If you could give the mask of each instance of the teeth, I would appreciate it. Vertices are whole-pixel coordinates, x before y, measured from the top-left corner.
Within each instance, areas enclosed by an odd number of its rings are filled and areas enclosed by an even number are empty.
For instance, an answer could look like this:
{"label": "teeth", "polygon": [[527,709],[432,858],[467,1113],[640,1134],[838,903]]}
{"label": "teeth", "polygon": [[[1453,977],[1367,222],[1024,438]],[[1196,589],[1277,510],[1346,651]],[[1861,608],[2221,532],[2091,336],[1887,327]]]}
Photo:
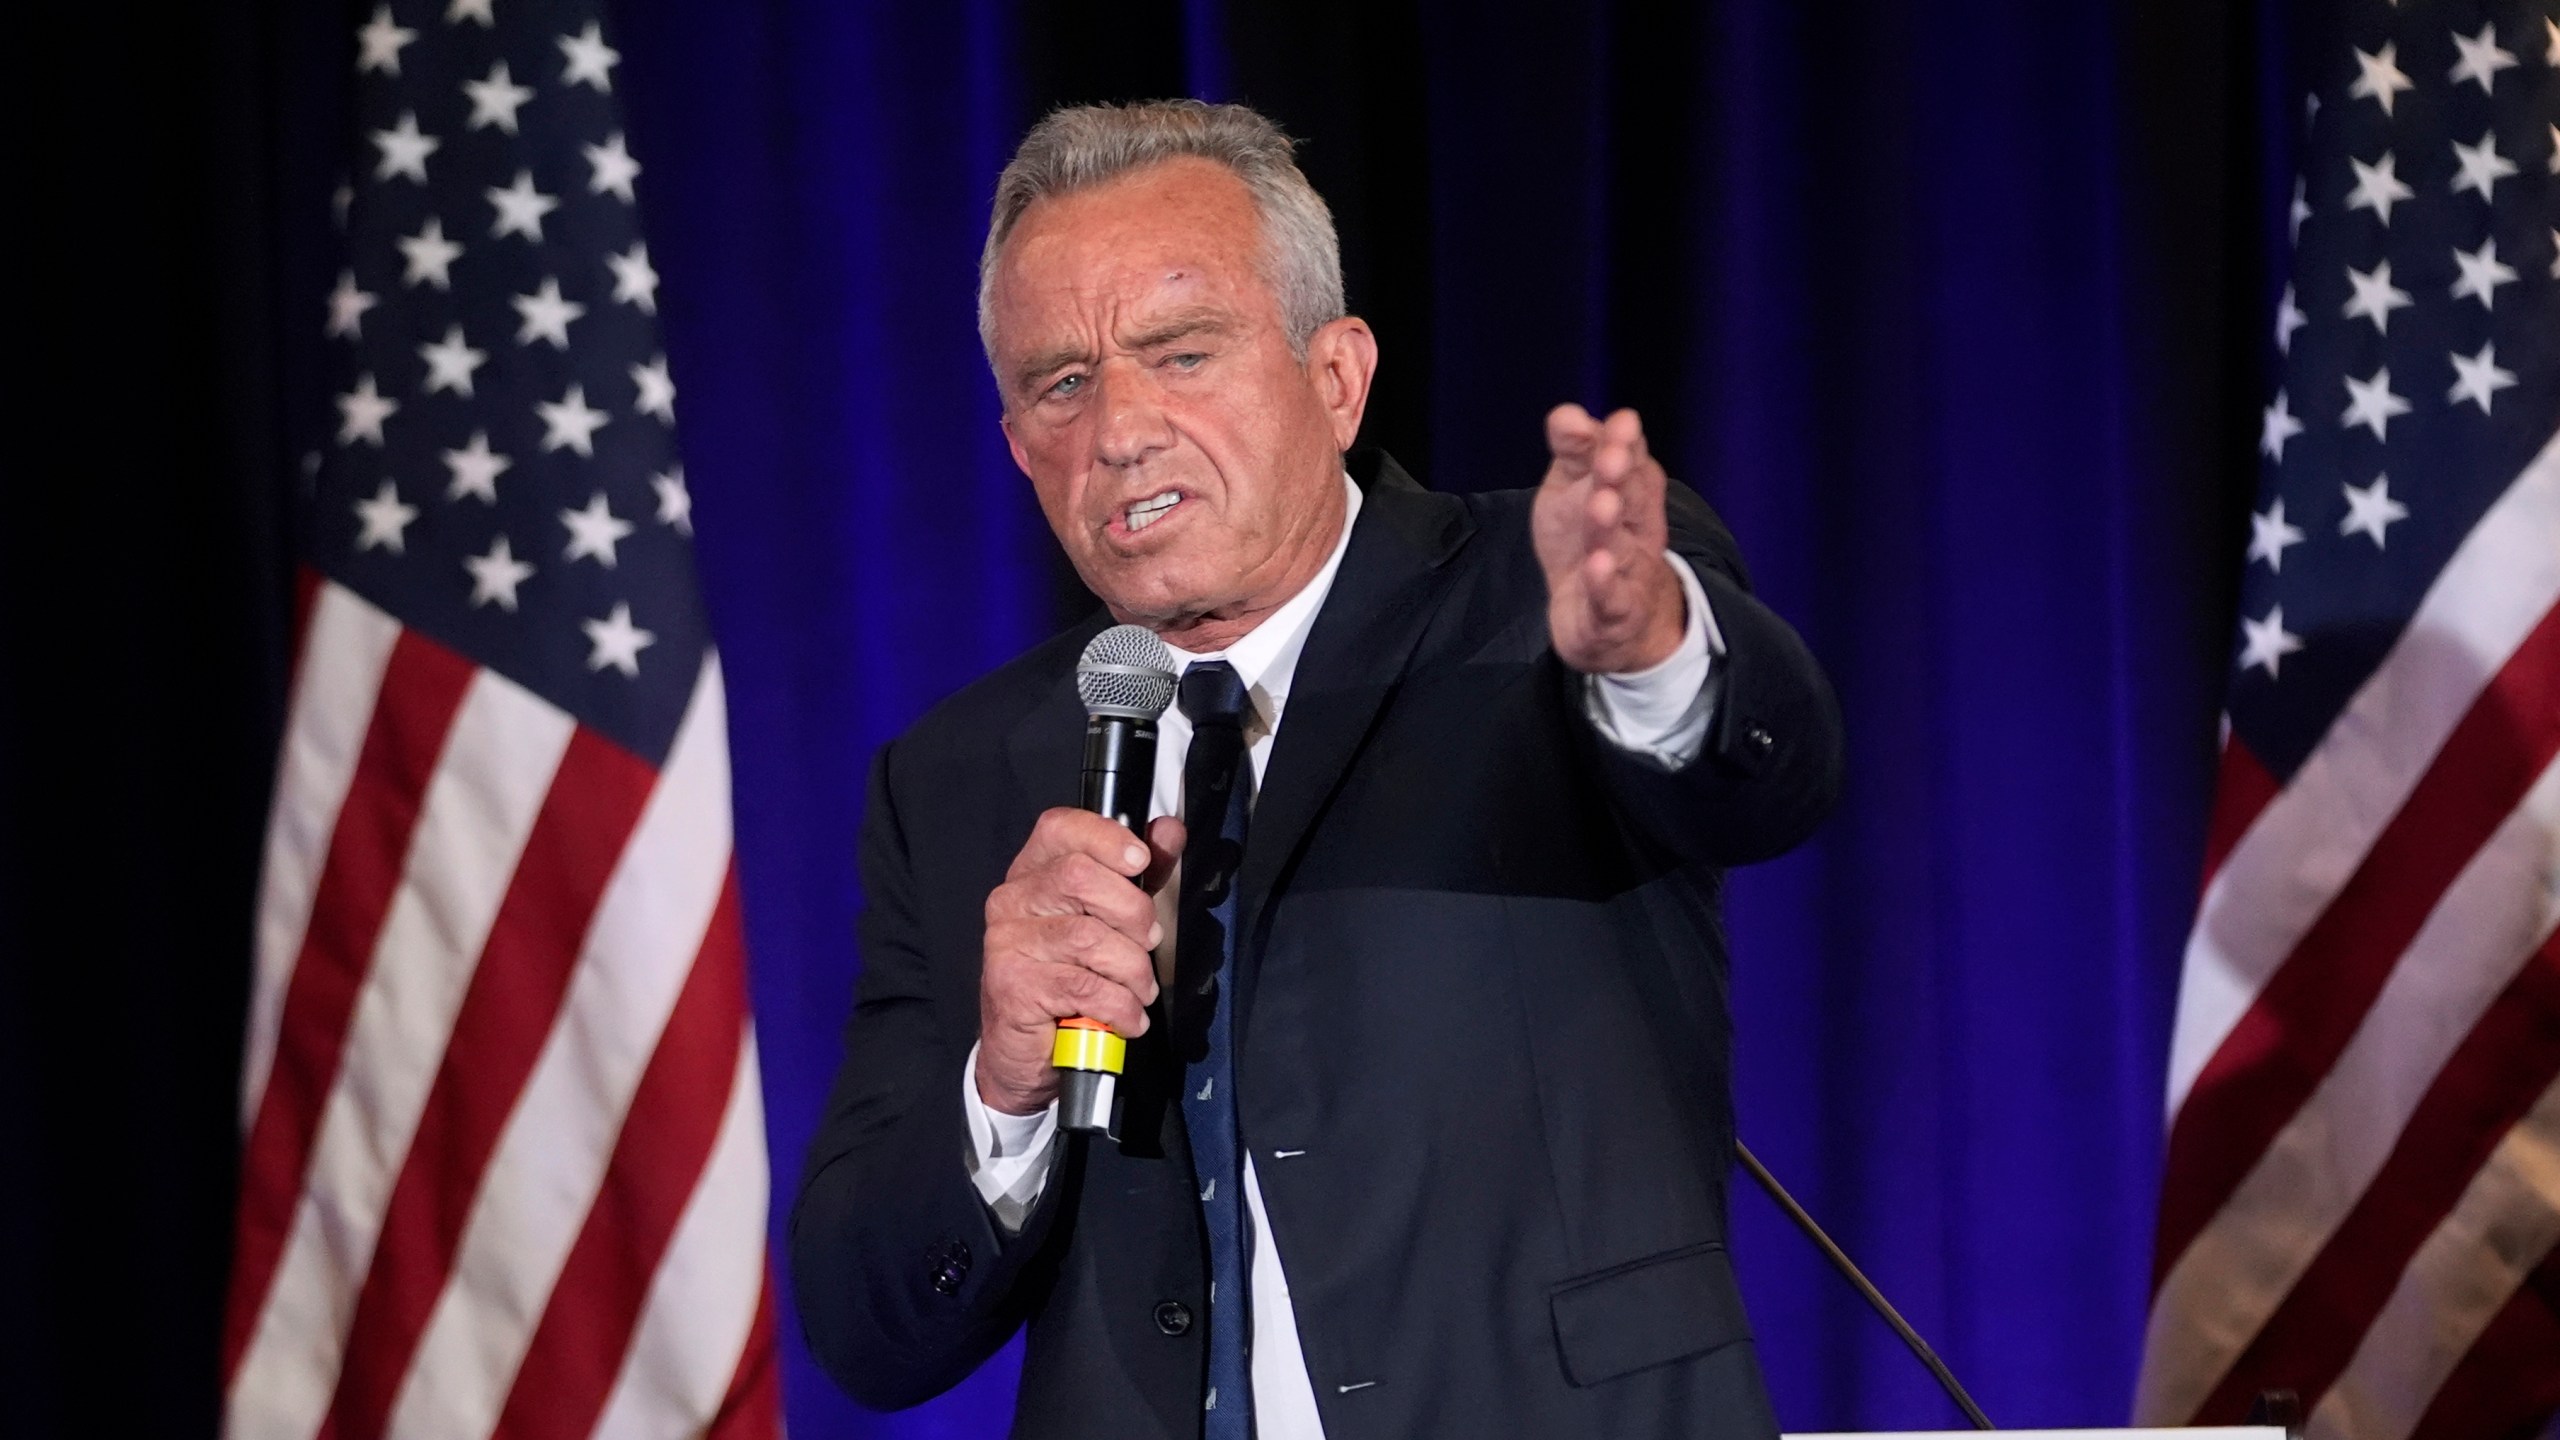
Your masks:
{"label": "teeth", "polygon": [[1131,506],[1127,513],[1127,524],[1132,531],[1142,530],[1153,523],[1177,504],[1181,498],[1180,492],[1169,492]]}

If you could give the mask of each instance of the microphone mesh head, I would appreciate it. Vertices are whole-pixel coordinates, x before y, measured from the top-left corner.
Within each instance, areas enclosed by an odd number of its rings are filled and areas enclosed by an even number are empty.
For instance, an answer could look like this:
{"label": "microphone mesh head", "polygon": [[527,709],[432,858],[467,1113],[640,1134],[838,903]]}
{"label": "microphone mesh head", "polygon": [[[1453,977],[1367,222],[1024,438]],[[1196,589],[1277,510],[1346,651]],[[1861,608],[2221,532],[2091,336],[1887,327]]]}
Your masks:
{"label": "microphone mesh head", "polygon": [[1175,695],[1176,679],[1171,652],[1160,638],[1142,626],[1122,624],[1103,630],[1090,641],[1079,659],[1076,678],[1079,695],[1089,714],[1154,720],[1168,708]]}

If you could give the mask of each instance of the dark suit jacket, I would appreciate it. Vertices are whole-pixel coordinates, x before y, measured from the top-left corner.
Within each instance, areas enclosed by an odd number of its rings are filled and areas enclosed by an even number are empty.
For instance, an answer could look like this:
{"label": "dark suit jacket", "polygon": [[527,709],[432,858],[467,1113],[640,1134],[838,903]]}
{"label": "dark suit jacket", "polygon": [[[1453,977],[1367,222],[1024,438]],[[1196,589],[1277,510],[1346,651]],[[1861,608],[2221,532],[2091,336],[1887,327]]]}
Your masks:
{"label": "dark suit jacket", "polygon": [[[1733,1154],[1725,948],[1717,913],[1722,867],[1773,856],[1803,839],[1832,803],[1841,760],[1836,704],[1795,633],[1749,595],[1730,535],[1694,494],[1674,487],[1673,543],[1699,574],[1728,647],[1706,753],[1674,774],[1617,751],[1584,718],[1577,680],[1551,653],[1526,492],[1460,497],[1425,492],[1384,458],[1353,462],[1366,497],[1344,560],[1303,652],[1252,823],[1238,901],[1239,1102],[1328,1438],[1774,1435],[1728,1256],[1724,1182]],[[806,1164],[791,1245],[800,1307],[815,1354],[847,1391],[874,1407],[904,1407],[943,1392],[1028,1324],[1016,1436],[1192,1437],[1201,1425],[1207,1251],[1164,1047],[1134,1044],[1121,1142],[1073,1142],[1019,1237],[997,1231],[967,1176],[962,1070],[977,1029],[982,906],[1043,809],[1077,802],[1082,721],[1071,670],[1099,615],[958,693],[878,756],[863,831],[863,967],[844,1067]]]}

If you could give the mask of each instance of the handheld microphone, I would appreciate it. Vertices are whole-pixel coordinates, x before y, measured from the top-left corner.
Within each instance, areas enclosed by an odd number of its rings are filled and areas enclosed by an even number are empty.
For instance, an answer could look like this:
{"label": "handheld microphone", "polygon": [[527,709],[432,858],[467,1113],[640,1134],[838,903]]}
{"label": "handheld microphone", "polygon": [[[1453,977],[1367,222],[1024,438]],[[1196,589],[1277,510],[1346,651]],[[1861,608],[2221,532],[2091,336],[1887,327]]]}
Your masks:
{"label": "handheld microphone", "polygon": [[[1155,770],[1157,721],[1175,696],[1176,680],[1172,655],[1161,639],[1141,626],[1123,624],[1101,631],[1083,650],[1076,671],[1077,691],[1088,713],[1082,773],[1081,805],[1121,823],[1143,838],[1148,821]],[[1069,1133],[1109,1133],[1118,1079],[1125,1065],[1126,1041],[1097,1020],[1075,1017],[1059,1020],[1052,1062],[1062,1072],[1059,1123]]]}

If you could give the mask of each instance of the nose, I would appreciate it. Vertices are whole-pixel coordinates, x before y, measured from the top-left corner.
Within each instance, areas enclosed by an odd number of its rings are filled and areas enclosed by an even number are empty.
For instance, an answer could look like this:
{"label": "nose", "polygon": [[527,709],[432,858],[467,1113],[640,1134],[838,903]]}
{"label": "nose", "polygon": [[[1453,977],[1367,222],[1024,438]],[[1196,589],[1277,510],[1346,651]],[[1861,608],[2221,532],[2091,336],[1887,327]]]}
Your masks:
{"label": "nose", "polygon": [[1097,463],[1116,469],[1136,466],[1174,444],[1174,433],[1153,376],[1143,367],[1116,358],[1098,367],[1094,379],[1099,420],[1095,437]]}

